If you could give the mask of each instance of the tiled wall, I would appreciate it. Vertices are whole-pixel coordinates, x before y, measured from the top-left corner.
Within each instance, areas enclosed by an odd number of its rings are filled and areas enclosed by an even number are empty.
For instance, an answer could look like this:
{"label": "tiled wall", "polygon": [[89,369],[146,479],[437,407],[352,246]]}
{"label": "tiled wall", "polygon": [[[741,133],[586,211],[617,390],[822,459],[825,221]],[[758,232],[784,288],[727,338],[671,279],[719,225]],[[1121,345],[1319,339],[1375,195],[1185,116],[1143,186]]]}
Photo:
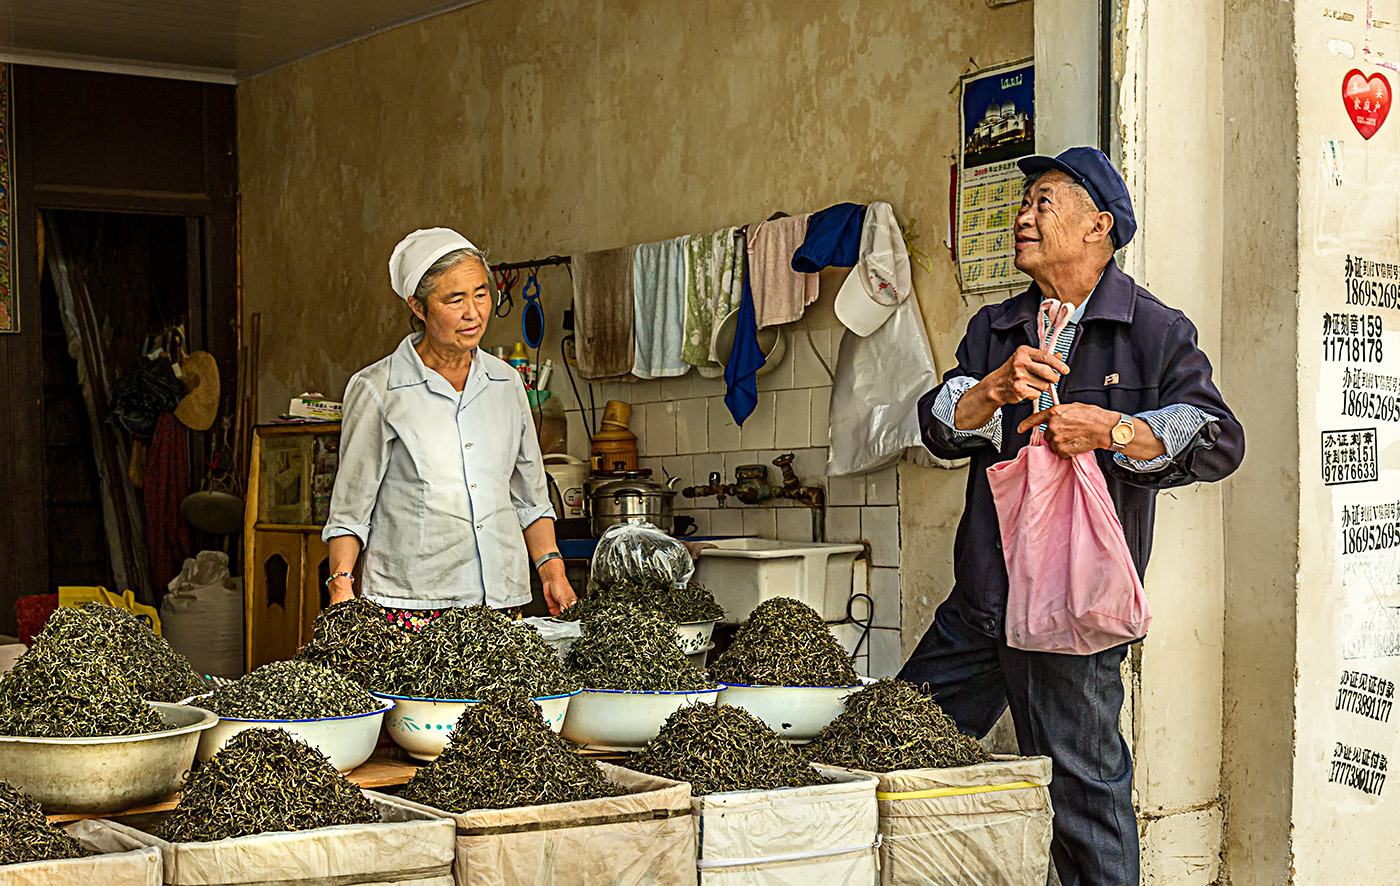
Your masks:
{"label": "tiled wall", "polygon": [[[781,470],[770,463],[781,453],[795,452],[793,467],[802,483],[827,488],[826,541],[867,541],[871,552],[868,592],[874,602],[873,626],[857,668],[876,677],[890,675],[899,668],[901,610],[899,520],[897,468],[892,465],[862,477],[826,477],[831,380],[815,352],[833,369],[841,328],[812,330],[810,344],[805,330],[786,331],[786,353],[773,372],[759,377],[759,406],[741,428],[737,426],[724,403],[724,379],[706,379],[694,370],[682,378],[595,385],[593,393],[599,419],[607,399],[633,403],[631,430],[637,435],[641,466],[652,469],[656,478],[682,477],[679,487],[707,484],[710,472],[720,472],[725,483],[733,483],[736,466],[759,463],[769,466],[769,483],[781,482]],[[731,498],[720,508],[714,498],[690,499],[677,495],[675,513],[690,515],[698,522],[698,535],[749,535],[795,541],[812,541],[812,510],[784,500],[750,507]],[[567,408],[569,452],[583,459],[588,456],[588,430],[565,374],[559,371],[550,386]],[[586,404],[589,392],[580,385],[580,395]]]}

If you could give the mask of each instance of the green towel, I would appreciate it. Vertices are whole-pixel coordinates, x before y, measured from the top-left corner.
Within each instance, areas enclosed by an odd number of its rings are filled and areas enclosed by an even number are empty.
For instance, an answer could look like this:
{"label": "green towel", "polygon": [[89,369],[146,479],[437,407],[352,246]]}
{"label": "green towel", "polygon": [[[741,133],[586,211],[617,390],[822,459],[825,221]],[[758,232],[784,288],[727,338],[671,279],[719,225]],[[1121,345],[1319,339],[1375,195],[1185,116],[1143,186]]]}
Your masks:
{"label": "green towel", "polygon": [[739,306],[746,263],[745,241],[739,227],[728,227],[707,235],[692,235],[686,246],[690,271],[687,282],[682,358],[685,363],[705,369],[723,371],[712,349],[713,331],[722,319]]}

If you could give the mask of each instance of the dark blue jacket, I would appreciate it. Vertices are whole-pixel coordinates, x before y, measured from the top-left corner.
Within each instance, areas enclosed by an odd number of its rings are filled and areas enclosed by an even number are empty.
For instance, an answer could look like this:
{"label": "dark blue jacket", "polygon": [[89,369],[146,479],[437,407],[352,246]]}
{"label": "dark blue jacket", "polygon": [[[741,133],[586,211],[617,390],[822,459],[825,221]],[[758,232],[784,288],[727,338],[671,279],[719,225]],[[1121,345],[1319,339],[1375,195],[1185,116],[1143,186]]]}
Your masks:
{"label": "dark blue jacket", "polygon": [[[1061,402],[1083,402],[1130,415],[1174,404],[1191,404],[1220,420],[1206,425],[1168,465],[1153,473],[1136,473],[1116,465],[1110,451],[1096,452],[1123,527],[1127,544],[1141,577],[1145,572],[1151,552],[1156,490],[1225,478],[1239,466],[1244,454],[1244,432],[1213,382],[1210,361],[1197,345],[1195,327],[1182,312],[1165,305],[1110,262],[1086,307],[1067,360],[1070,371],[1059,384]],[[993,465],[1014,458],[1030,439],[1016,427],[1033,412],[1033,400],[1002,408],[1002,449],[981,438],[954,439],[947,426],[930,413],[942,384],[922,397],[919,408],[924,444],[941,458],[971,457],[964,512],[957,531],[954,550],[955,598],[963,618],[976,629],[998,639],[1004,635],[1007,577],[997,516],[985,470]],[[981,379],[1005,363],[1020,345],[1038,345],[1037,314],[1042,295],[1034,284],[1029,290],[1001,303],[983,308],[973,317],[957,352],[958,365],[945,374],[944,382],[961,375]]]}

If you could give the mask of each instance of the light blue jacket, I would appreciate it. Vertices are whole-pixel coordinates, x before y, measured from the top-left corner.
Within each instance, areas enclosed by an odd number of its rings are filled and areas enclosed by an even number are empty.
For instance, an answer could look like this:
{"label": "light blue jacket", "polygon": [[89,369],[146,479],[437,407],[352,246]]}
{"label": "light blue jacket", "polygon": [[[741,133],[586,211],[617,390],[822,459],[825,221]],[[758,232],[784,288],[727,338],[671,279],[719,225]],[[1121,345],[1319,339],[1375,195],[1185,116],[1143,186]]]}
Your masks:
{"label": "light blue jacket", "polygon": [[351,376],[345,395],[338,470],[323,539],[354,534],[365,547],[361,594],[383,605],[414,610],[485,603],[496,609],[530,602],[529,561],[521,530],[542,517],[556,517],[549,501],[541,455],[521,375],[503,361],[478,348],[460,394],[440,374],[426,367],[413,346],[422,335],[409,335],[392,354]]}

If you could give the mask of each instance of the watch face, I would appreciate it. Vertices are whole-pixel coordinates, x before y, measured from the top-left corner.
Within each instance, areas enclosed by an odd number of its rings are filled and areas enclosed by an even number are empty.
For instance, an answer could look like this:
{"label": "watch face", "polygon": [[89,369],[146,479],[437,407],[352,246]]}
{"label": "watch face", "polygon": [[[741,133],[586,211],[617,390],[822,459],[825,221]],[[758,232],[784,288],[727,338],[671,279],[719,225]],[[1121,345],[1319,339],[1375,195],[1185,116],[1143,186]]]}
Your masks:
{"label": "watch face", "polygon": [[1112,429],[1112,438],[1114,442],[1120,445],[1125,445],[1133,440],[1134,435],[1134,431],[1133,427],[1129,425],[1119,424]]}

